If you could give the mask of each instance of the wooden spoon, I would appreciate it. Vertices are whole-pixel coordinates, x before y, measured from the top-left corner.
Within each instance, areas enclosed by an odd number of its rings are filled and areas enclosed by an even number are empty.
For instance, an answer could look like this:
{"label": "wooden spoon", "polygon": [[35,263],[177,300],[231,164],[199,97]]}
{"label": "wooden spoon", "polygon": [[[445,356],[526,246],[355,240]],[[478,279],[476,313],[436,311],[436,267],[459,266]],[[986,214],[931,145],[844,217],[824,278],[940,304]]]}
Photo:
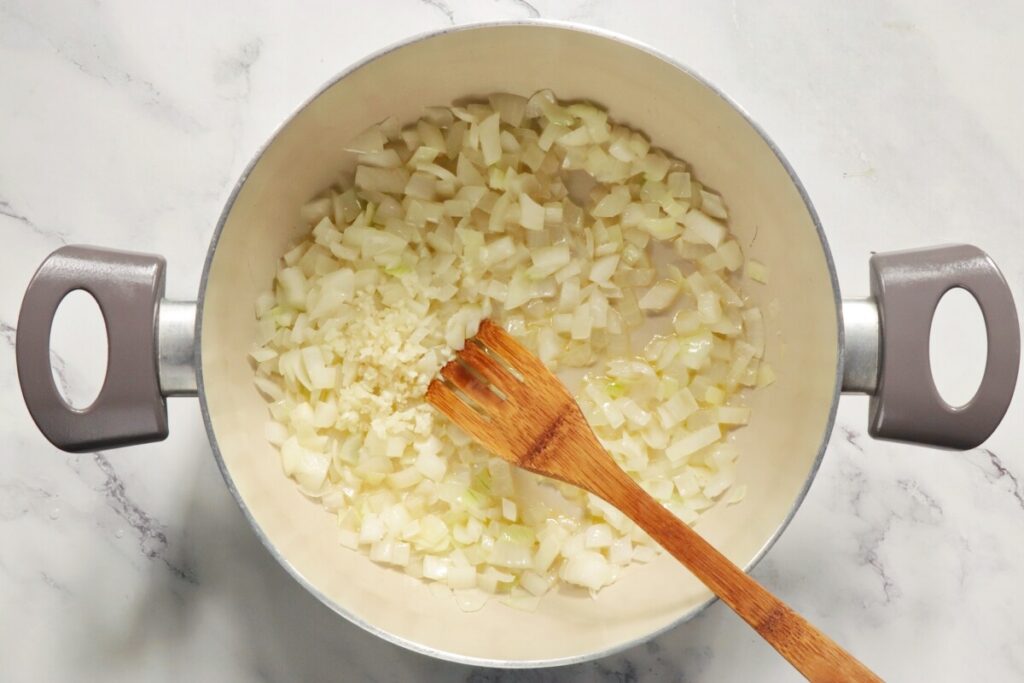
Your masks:
{"label": "wooden spoon", "polygon": [[619,467],[600,444],[569,391],[537,358],[494,323],[484,320],[477,335],[440,372],[445,381],[434,380],[427,390],[427,400],[500,458],[528,470],[573,484],[605,499],[636,522],[738,614],[810,681],[881,681],[871,671],[745,573],[647,493]]}

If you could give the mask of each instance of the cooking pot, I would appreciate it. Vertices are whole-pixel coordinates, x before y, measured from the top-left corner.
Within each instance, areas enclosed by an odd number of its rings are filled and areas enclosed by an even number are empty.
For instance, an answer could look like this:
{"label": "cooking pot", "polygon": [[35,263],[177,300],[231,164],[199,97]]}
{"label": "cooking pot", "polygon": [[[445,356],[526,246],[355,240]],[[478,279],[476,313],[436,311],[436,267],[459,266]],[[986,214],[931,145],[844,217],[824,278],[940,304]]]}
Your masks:
{"label": "cooking pot", "polygon": [[[758,305],[778,311],[767,319],[768,356],[779,379],[749,397],[753,418],[735,437],[741,452],[737,480],[750,484],[743,503],[709,509],[695,528],[736,564],[751,569],[785,528],[809,488],[829,440],[840,391],[871,394],[869,431],[872,436],[963,449],[979,445],[996,428],[1009,405],[1019,364],[1019,327],[1010,290],[991,258],[975,247],[960,245],[875,255],[870,259],[871,297],[843,301],[825,235],[802,185],[780,151],[737,105],[695,74],[648,47],[603,31],[542,21],[465,26],[421,36],[385,50],[342,73],[291,116],[246,169],[223,210],[210,246],[196,303],[164,300],[164,260],[157,256],[82,247],[63,247],[45,259],[25,292],[17,334],[17,365],[25,403],[42,433],[61,450],[81,451],[132,445],[167,437],[166,396],[197,395],[210,441],[225,481],[263,543],[292,576],[331,609],[379,636],[421,653],[461,662],[507,667],[544,666],[594,659],[647,639],[695,615],[712,601],[710,592],[670,557],[632,568],[593,599],[568,589],[548,595],[532,614],[492,601],[477,613],[463,613],[451,598],[437,596],[423,583],[339,545],[335,517],[301,494],[281,470],[277,453],[263,436],[268,407],[255,388],[247,353],[258,333],[253,303],[272,281],[280,255],[307,229],[295,220],[299,206],[331,183],[354,158],[343,148],[353,135],[387,116],[411,122],[424,107],[503,90],[527,95],[549,87],[562,99],[589,99],[692,165],[699,179],[729,200],[731,228],[747,254],[772,268],[767,285],[747,288]],[[104,315],[109,343],[107,375],[95,403],[81,411],[68,406],[53,382],[48,351],[52,318],[63,297],[78,288],[91,293]],[[931,376],[928,347],[932,313],[943,294],[956,286],[971,292],[983,312],[988,338],[987,363],[979,389],[967,405],[951,408],[938,394]]]}

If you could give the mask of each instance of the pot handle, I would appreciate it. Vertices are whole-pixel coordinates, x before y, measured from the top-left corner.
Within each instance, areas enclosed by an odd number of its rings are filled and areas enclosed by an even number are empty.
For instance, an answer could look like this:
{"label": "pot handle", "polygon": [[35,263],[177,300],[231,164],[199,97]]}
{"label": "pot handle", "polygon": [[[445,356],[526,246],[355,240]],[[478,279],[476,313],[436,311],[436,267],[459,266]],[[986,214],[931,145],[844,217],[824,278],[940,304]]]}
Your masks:
{"label": "pot handle", "polygon": [[[1013,394],[1020,361],[1020,329],[1011,290],[997,266],[985,252],[971,245],[953,245],[875,255],[870,260],[872,298],[842,302],[846,342],[843,390],[870,394],[869,435],[878,438],[965,450],[979,446],[991,435],[1006,413]],[[933,314],[944,293],[959,286],[973,295],[983,313],[988,340],[986,368],[975,396],[962,407],[949,406],[938,393],[931,373],[929,341]]]}
{"label": "pot handle", "polygon": [[[166,395],[196,395],[195,376],[192,362],[196,304],[164,301],[165,261],[159,256],[80,246],[65,246],[51,253],[42,263],[29,284],[22,303],[16,335],[16,361],[22,393],[31,416],[44,436],[58,448],[74,453],[163,440],[168,434]],[[107,373],[100,391],[92,405],[79,410],[67,404],[53,380],[50,357],[50,335],[54,314],[65,296],[75,290],[85,290],[95,299],[103,315],[108,339]]]}

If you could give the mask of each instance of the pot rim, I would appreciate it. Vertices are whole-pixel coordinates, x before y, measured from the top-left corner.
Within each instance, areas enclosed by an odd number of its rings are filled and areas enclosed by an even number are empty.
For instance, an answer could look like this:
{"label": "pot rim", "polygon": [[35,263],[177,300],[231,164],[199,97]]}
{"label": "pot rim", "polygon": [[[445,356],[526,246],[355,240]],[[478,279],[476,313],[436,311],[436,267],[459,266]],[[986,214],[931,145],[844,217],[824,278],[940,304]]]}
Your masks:
{"label": "pot rim", "polygon": [[326,596],[281,554],[259,526],[235,485],[222,456],[211,420],[205,394],[202,355],[202,331],[205,296],[209,273],[222,231],[239,192],[269,147],[300,112],[331,87],[367,64],[396,50],[439,36],[458,32],[514,26],[538,27],[574,31],[621,43],[646,53],[676,68],[708,88],[740,114],[765,142],[781,164],[797,190],[814,224],[826,263],[836,309],[838,349],[832,400],[819,449],[805,482],[786,517],[743,569],[748,574],[763,558],[786,529],[804,500],[820,466],[834,427],[842,382],[845,345],[841,297],[834,261],[819,218],[802,182],[779,148],[743,107],[695,71],[658,50],[639,41],[610,30],[566,21],[542,19],[521,19],[469,23],[421,33],[391,44],[350,65],[328,81],[289,115],[262,144],[242,173],[229,196],[219,217],[203,267],[197,301],[196,328],[194,345],[198,395],[203,420],[216,462],[228,489],[263,545],[292,578],[331,610],[368,632],[400,647],[438,659],[471,666],[524,669],[563,666],[587,662],[616,654],[648,641],[694,618],[719,599],[714,595],[666,626],[639,637],[601,650],[560,658],[528,660],[507,660],[468,656],[435,648],[395,635],[355,615]]}

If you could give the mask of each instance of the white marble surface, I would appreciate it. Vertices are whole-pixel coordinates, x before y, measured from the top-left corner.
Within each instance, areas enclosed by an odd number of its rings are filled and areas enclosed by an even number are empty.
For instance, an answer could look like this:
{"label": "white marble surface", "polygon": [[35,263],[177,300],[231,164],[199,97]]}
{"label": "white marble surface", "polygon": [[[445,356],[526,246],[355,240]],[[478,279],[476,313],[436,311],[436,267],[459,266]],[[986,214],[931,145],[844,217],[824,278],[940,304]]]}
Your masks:
{"label": "white marble surface", "polygon": [[[48,445],[33,427],[17,389],[12,348],[20,296],[38,261],[62,243],[77,242],[142,249],[167,255],[170,296],[192,298],[216,216],[243,166],[276,125],[332,74],[371,51],[417,32],[478,20],[540,16],[603,26],[649,43],[690,65],[740,101],[781,146],[807,185],[830,237],[845,293],[865,293],[869,251],[970,240],[993,253],[1024,302],[1024,119],[1020,67],[1024,5],[1018,2],[866,2],[846,3],[733,1],[712,3],[510,0],[388,0],[375,3],[113,2],[1,1],[0,18],[0,441],[0,679],[7,681],[223,680],[707,681],[794,680],[788,667],[722,605],[648,644],[595,663],[537,673],[478,670],[430,660],[379,641],[335,616],[295,584],[263,549],[224,487],[210,453],[195,400],[171,401],[171,437],[161,444],[95,454],[67,455]],[[756,571],[756,576],[892,681],[1024,680],[1024,510],[1023,393],[1020,383],[1009,418],[983,448],[961,454],[873,442],[865,436],[866,400],[846,398],[820,474],[796,520]],[[74,385],[97,369],[79,362],[81,348],[63,349],[66,380]],[[962,366],[951,356],[946,370],[957,376]]]}

